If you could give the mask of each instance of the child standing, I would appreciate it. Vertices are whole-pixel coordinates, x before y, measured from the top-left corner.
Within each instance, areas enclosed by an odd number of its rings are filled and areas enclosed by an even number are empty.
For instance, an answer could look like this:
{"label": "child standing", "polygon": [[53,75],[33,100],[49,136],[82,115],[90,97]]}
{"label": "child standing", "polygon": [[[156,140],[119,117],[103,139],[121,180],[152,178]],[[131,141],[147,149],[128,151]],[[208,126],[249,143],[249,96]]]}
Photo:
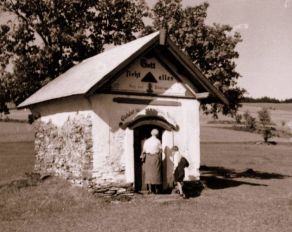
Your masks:
{"label": "child standing", "polygon": [[183,182],[185,175],[185,173],[184,168],[189,166],[189,163],[186,158],[181,155],[177,146],[173,146],[172,150],[173,152],[173,162],[174,166],[173,170],[174,180],[177,184],[180,195],[185,198],[185,195],[183,191]]}

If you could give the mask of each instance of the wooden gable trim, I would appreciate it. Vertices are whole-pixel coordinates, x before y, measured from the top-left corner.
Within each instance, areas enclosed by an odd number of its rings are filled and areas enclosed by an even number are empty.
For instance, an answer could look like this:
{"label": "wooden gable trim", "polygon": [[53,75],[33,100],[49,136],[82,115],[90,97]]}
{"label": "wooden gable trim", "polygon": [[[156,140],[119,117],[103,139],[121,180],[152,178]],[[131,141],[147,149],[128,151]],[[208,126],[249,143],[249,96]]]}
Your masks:
{"label": "wooden gable trim", "polygon": [[118,74],[124,70],[136,59],[146,53],[158,44],[159,40],[159,34],[156,36],[147,43],[140,49],[123,62],[109,73],[100,81],[91,88],[86,94],[86,96],[88,96],[92,95],[99,89],[104,86],[110,81],[114,81],[119,76]]}
{"label": "wooden gable trim", "polygon": [[155,50],[154,49],[155,54],[157,57],[159,61],[163,65],[169,70],[171,74],[175,76],[182,84],[194,97],[194,98],[198,99],[197,97],[197,93],[198,91],[196,87],[192,85],[193,86],[190,86],[186,83],[185,82],[180,76],[180,75],[175,68],[172,63],[168,61],[166,57],[162,55],[159,51]]}
{"label": "wooden gable trim", "polygon": [[[166,45],[163,45],[163,48],[168,50],[187,71],[193,76],[197,77],[196,81],[208,91],[221,100],[224,104],[229,104],[227,99],[217,88],[213,86],[210,82],[185,54],[184,55],[168,37]],[[136,59],[150,51],[151,49],[155,49],[156,46],[160,46],[162,47],[159,43],[159,34],[158,34],[141,48],[109,73],[100,81],[96,84],[86,93],[86,97],[92,95],[100,90],[102,91],[102,87],[118,78],[120,73],[124,70]],[[196,99],[201,99],[206,98],[207,93],[205,92],[201,94],[191,91]],[[170,72],[183,83],[175,69],[170,66],[172,65],[167,65]],[[156,52],[155,52],[157,56],[160,60],[164,58]],[[194,88],[194,86],[191,87],[184,84],[187,89]],[[164,64],[167,63],[162,60]]]}
{"label": "wooden gable trim", "polygon": [[229,104],[228,100],[217,88],[213,86],[210,82],[202,73],[192,62],[186,55],[182,53],[172,41],[169,38],[167,39],[168,49],[177,60],[185,67],[188,72],[197,77],[197,80],[204,88],[217,97],[225,104]]}
{"label": "wooden gable trim", "polygon": [[135,96],[152,97],[161,98],[178,99],[196,99],[198,98],[187,96],[182,96],[164,95],[153,94],[145,93],[132,92],[114,91],[102,91],[99,93],[105,94],[118,95],[131,96]]}
{"label": "wooden gable trim", "polygon": [[119,97],[115,97],[117,98],[113,98],[113,102],[127,104],[131,104],[148,105],[166,106],[181,106],[181,103],[177,101],[165,100],[148,99],[142,98],[144,99],[138,98],[131,98]]}

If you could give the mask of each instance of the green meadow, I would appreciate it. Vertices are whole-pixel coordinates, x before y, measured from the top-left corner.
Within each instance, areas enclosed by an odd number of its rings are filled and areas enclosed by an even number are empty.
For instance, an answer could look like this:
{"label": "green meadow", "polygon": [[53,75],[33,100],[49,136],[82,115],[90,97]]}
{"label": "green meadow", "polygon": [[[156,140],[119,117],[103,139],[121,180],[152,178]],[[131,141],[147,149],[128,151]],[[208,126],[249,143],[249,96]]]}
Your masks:
{"label": "green meadow", "polygon": [[[73,186],[64,180],[55,177],[51,177],[35,185],[25,186],[19,186],[17,180],[21,180],[26,177],[25,173],[32,172],[34,160],[33,143],[33,126],[22,122],[0,122],[0,232],[21,231],[60,231],[162,231],[202,231],[206,232],[221,231],[228,232],[241,231],[290,232],[292,227],[292,141],[289,136],[272,138],[276,145],[269,145],[262,143],[262,138],[260,134],[234,130],[231,127],[233,119],[221,117],[216,121],[209,117],[201,116],[201,179],[205,187],[200,196],[193,198],[183,199],[174,194],[164,195],[145,195],[135,194],[131,200],[127,199],[113,200],[97,197],[81,187]],[[266,106],[270,109],[273,122],[279,127],[285,127],[288,131],[292,116],[292,104],[270,104]],[[241,110],[242,114],[247,110],[255,116],[263,104],[245,104]],[[24,113],[20,118],[26,118]]]}

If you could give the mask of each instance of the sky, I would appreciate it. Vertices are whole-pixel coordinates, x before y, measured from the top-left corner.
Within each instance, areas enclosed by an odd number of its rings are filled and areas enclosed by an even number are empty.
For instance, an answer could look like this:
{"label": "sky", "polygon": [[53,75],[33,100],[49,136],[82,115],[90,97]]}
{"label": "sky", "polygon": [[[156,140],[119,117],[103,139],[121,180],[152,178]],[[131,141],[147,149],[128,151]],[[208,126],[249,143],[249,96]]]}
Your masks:
{"label": "sky", "polygon": [[[204,0],[210,4],[208,9],[207,24],[217,23],[230,25],[242,35],[243,42],[238,45],[237,50],[239,53],[239,57],[236,61],[237,66],[236,70],[243,76],[239,80],[238,85],[246,89],[248,93],[247,96],[256,98],[266,96],[283,100],[283,99],[292,98],[292,0]],[[193,6],[203,2],[203,0],[183,0],[183,6]],[[146,0],[150,7],[157,1],[155,0]]]}
{"label": "sky", "polygon": [[[236,47],[239,53],[239,57],[236,61],[237,66],[236,70],[242,75],[237,84],[248,91],[247,96],[256,98],[266,96],[283,100],[288,98],[292,98],[292,0],[204,0],[210,4],[207,13],[207,24],[217,23],[230,25],[241,34],[243,41]],[[183,7],[197,5],[205,1],[203,0],[183,0]],[[145,0],[151,8],[158,0]]]}

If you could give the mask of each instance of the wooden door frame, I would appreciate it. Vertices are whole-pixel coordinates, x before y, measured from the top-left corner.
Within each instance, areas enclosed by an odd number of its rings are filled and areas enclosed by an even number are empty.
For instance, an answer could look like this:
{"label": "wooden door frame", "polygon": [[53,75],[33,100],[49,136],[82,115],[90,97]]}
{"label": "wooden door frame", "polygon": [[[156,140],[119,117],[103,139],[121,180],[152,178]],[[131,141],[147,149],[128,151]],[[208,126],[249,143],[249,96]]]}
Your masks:
{"label": "wooden door frame", "polygon": [[[147,190],[146,189],[145,183],[143,186],[143,165],[139,157],[142,151],[142,143],[141,145],[142,140],[150,137],[151,135],[151,130],[155,128],[159,131],[158,139],[160,139],[162,144],[162,138],[163,132],[166,130],[163,127],[151,124],[146,124],[135,127],[133,130],[133,134],[134,138],[133,142],[134,150],[134,178],[134,185],[135,191]],[[144,135],[138,134],[142,132]]]}

